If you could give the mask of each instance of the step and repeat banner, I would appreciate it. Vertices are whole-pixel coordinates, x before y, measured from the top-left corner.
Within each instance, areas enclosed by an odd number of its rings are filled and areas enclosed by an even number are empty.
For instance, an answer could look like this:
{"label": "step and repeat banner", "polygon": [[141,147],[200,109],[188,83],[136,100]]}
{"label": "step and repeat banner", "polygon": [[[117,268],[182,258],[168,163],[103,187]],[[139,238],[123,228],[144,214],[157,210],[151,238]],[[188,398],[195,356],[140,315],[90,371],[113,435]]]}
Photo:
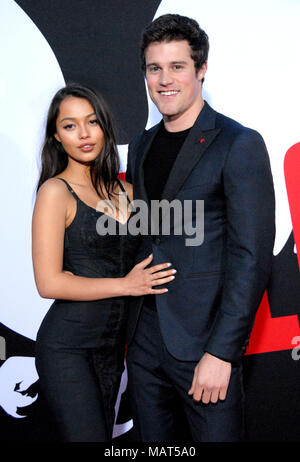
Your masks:
{"label": "step and repeat banner", "polygon": [[[39,163],[39,155],[47,108],[54,93],[67,82],[74,81],[92,86],[101,91],[113,110],[118,134],[117,139],[121,162],[121,173],[126,170],[127,145],[135,134],[157,122],[161,118],[148,97],[143,76],[140,70],[138,43],[142,29],[157,16],[166,13],[178,13],[195,18],[210,37],[210,52],[203,96],[213,108],[260,132],[264,137],[270,156],[276,195],[276,236],[271,279],[258,311],[244,360],[247,439],[251,441],[300,441],[300,274],[300,132],[299,128],[300,34],[299,30],[300,0],[150,0],[0,0],[0,144],[1,160],[0,179],[1,225],[0,253],[1,257],[0,346],[0,441],[56,441],[57,435],[38,390],[38,378],[34,363],[34,347],[37,330],[52,301],[40,298],[35,287],[31,257],[31,221]],[[118,440],[135,441],[126,389],[127,377],[125,368],[116,407],[114,438]]]}

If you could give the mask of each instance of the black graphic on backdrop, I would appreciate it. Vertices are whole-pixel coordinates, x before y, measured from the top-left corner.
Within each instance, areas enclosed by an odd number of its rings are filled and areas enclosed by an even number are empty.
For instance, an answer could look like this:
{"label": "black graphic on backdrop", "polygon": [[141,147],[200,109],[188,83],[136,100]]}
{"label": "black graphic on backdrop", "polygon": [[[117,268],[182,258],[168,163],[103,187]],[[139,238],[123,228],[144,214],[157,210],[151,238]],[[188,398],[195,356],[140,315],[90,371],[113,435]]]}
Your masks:
{"label": "black graphic on backdrop", "polygon": [[135,0],[42,0],[17,0],[16,2],[26,13],[39,29],[50,45],[61,68],[65,81],[75,81],[93,86],[99,90],[110,104],[118,127],[118,144],[127,144],[135,134],[144,129],[147,121],[148,109],[143,75],[140,70],[139,43],[141,32],[145,26],[152,20],[161,0],[149,0],[145,1]]}

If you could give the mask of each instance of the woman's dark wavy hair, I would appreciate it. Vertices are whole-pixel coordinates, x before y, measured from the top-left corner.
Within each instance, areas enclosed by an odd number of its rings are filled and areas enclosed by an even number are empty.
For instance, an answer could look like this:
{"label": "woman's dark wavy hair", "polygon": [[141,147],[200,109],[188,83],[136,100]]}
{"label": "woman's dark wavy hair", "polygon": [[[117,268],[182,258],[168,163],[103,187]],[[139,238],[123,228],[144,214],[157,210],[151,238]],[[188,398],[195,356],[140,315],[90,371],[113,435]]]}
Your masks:
{"label": "woman's dark wavy hair", "polygon": [[[47,117],[45,137],[41,154],[41,172],[37,187],[37,191],[46,180],[55,176],[62,172],[67,167],[68,161],[68,156],[61,143],[57,141],[54,135],[56,132],[56,123],[59,111],[60,105],[64,99],[71,96],[85,99],[90,103],[94,110],[99,124],[104,134],[104,144],[102,149],[97,157],[91,165],[90,171],[92,183],[98,195],[101,199],[105,198],[105,191],[110,199],[119,173],[120,166],[111,112],[102,96],[93,89],[76,83],[70,83],[55,93],[49,108]],[[101,183],[104,187],[103,189]]]}
{"label": "woman's dark wavy hair", "polygon": [[140,46],[142,69],[145,74],[146,70],[145,51],[152,42],[164,42],[186,40],[189,44],[191,48],[191,57],[194,61],[196,71],[197,73],[208,59],[209,45],[208,35],[200,27],[196,20],[176,14],[166,14],[157,18],[146,27],[142,35]]}

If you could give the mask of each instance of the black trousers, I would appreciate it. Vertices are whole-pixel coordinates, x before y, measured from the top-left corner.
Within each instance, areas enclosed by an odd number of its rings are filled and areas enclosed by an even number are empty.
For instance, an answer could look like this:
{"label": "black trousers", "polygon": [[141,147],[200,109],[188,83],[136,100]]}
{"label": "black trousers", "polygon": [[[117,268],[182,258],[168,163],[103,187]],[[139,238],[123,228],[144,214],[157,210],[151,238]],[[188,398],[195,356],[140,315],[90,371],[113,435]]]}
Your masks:
{"label": "black trousers", "polygon": [[114,408],[122,372],[122,366],[117,367],[117,359],[113,363],[114,367],[107,367],[105,360],[105,352],[99,349],[76,348],[46,346],[37,341],[36,350],[36,367],[38,372],[41,392],[58,429],[59,438],[65,442],[101,442],[111,440],[114,420]]}
{"label": "black trousers", "polygon": [[141,441],[150,442],[186,441],[203,442],[220,442],[239,441],[243,440],[244,429],[243,420],[243,397],[242,372],[240,364],[233,366],[231,377],[226,399],[217,403],[197,403],[188,394],[197,362],[183,361],[177,360],[167,351],[161,335],[157,312],[149,308],[143,306],[134,340],[128,347],[127,356],[128,385],[131,399],[134,425]]}

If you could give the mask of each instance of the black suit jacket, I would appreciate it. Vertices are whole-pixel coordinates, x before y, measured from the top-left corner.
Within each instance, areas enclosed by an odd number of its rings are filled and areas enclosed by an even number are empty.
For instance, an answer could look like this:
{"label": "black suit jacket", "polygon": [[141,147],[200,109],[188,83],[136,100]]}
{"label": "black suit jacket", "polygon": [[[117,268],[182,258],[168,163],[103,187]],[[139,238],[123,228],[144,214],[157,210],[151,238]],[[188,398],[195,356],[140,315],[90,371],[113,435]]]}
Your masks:
{"label": "black suit jacket", "polygon": [[[275,231],[275,205],[273,183],[268,154],[263,140],[260,134],[216,112],[206,102],[179,153],[171,171],[162,195],[162,199],[180,201],[182,206],[204,200],[204,239],[201,245],[186,245],[191,236],[183,230],[182,235],[176,235],[174,231],[178,224],[171,223],[170,233],[144,237],[137,262],[152,252],[154,256],[154,263],[171,262],[177,271],[175,280],[168,284],[167,294],[155,296],[162,335],[168,351],[179,360],[199,360],[204,351],[229,361],[239,360],[244,353],[256,312],[269,279]],[[159,124],[135,138],[129,145],[126,179],[133,184],[134,199],[148,200],[144,184],[143,163],[153,139],[159,128]],[[143,298],[132,298],[130,302],[127,343],[132,342]],[[194,206],[191,225],[195,227],[197,216]]]}

